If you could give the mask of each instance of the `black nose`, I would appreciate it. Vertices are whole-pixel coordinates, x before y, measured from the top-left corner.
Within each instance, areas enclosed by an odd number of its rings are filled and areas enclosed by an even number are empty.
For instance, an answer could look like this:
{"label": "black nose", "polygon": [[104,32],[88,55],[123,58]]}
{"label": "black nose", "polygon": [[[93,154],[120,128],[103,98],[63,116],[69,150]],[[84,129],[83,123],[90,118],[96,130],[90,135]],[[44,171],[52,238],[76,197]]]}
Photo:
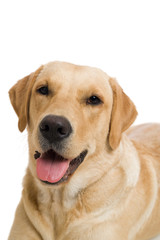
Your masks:
{"label": "black nose", "polygon": [[72,130],[71,124],[70,123],[65,117],[53,115],[47,115],[41,122],[39,126],[40,131],[43,137],[47,139],[50,143],[52,143],[56,142],[61,141],[66,138],[71,134]]}

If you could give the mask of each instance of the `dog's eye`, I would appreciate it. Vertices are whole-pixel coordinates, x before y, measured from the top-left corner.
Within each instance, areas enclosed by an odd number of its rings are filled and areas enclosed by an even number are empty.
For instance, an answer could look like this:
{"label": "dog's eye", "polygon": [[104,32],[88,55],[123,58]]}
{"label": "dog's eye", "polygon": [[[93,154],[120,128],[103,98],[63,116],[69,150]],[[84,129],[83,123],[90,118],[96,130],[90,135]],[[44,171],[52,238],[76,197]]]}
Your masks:
{"label": "dog's eye", "polygon": [[86,103],[92,105],[98,105],[102,103],[102,102],[98,97],[93,95],[92,97],[91,95],[91,97],[87,99]]}
{"label": "dog's eye", "polygon": [[48,95],[49,90],[48,92],[48,86],[45,86],[41,87],[36,91],[43,95]]}

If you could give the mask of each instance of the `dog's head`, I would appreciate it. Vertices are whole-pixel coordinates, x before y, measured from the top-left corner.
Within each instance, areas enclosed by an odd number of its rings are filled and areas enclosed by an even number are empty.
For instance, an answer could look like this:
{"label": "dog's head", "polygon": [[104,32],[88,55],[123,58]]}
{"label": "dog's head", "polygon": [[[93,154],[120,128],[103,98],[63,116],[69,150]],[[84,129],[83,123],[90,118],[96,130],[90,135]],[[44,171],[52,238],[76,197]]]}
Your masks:
{"label": "dog's head", "polygon": [[73,175],[78,175],[82,169],[92,165],[91,160],[95,155],[99,162],[98,156],[103,153],[115,150],[119,145],[122,134],[135,120],[137,113],[134,105],[115,80],[108,77],[105,73],[98,69],[89,67],[78,66],[67,63],[56,62],[52,62],[41,67],[33,73],[17,82],[9,91],[11,102],[19,118],[19,130],[22,131],[28,126],[30,161],[29,165],[33,175],[43,182],[58,185],[70,181]]}

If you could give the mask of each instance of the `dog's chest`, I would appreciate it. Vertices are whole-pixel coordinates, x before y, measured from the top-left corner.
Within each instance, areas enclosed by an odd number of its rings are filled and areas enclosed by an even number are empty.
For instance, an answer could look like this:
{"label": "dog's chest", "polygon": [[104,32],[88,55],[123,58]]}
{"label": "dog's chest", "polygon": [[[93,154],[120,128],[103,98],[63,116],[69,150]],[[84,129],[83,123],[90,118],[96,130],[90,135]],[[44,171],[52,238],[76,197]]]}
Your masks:
{"label": "dog's chest", "polygon": [[101,221],[96,217],[91,215],[85,216],[79,216],[80,213],[77,211],[78,212],[73,211],[68,214],[63,212],[64,211],[59,211],[60,209],[58,210],[59,214],[55,214],[54,218],[55,222],[55,239],[58,240],[77,240],[81,239],[90,240],[99,240],[99,239],[103,240],[110,239],[117,240],[118,238],[117,232],[115,230],[115,226],[117,229],[117,226],[113,225],[107,226],[107,225],[106,221]]}
{"label": "dog's chest", "polygon": [[[91,237],[90,235],[92,235],[91,233],[95,232],[96,228],[94,231],[94,225],[92,221],[88,221],[87,222],[86,217],[79,216],[81,215],[78,210],[77,212],[74,208],[74,211],[64,211],[64,209],[58,204],[55,205],[57,206],[54,205],[52,213],[54,213],[53,216],[54,221],[55,237],[56,240],[66,240],[70,239],[71,240],[75,240],[84,239],[84,235],[86,240],[99,240],[99,237],[96,237],[95,234]],[[101,238],[102,240],[104,239],[102,238]]]}

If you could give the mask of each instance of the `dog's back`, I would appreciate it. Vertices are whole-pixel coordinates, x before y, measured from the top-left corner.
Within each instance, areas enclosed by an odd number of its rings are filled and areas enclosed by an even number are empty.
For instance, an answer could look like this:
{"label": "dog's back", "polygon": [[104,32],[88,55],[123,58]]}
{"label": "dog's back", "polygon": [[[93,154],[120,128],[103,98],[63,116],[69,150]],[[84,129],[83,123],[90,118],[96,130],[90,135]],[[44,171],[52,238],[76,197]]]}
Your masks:
{"label": "dog's back", "polygon": [[[156,199],[160,199],[160,125],[160,124],[146,124],[135,126],[129,129],[127,132],[128,137],[132,140],[140,155],[144,160],[144,161],[148,161],[151,165],[151,169],[154,169],[154,171],[156,178],[156,184],[158,187],[157,197],[158,195],[159,197]],[[160,224],[160,220],[158,216],[160,213],[160,204],[159,200],[157,200],[152,213],[145,229],[147,229],[153,225],[154,225],[153,230],[153,231],[158,233]],[[137,240],[142,238],[141,237],[141,233],[140,235],[137,236]],[[150,191],[151,190],[148,184],[148,191]],[[143,231],[142,235],[144,235],[145,237],[145,233]],[[146,238],[147,240],[147,234],[149,233],[146,233]],[[160,235],[159,237],[155,239],[160,239]],[[157,221],[154,220],[157,219]],[[147,178],[146,181],[147,183]]]}

